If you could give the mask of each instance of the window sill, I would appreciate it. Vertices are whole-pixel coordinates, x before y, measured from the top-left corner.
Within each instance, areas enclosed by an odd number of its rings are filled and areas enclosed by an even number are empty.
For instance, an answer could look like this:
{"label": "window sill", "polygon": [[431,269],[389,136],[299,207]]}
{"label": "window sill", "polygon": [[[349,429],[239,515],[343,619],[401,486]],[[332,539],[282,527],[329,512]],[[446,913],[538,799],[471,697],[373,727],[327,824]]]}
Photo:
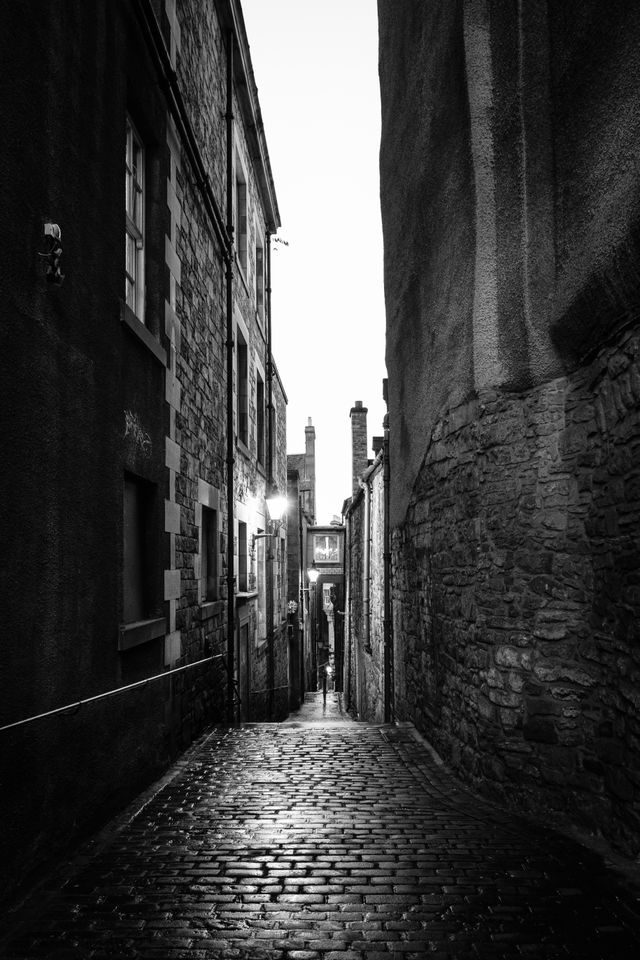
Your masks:
{"label": "window sill", "polygon": [[167,366],[167,356],[166,352],[155,337],[135,314],[127,304],[121,301],[121,311],[120,318],[125,327],[149,350],[156,360],[164,366]]}
{"label": "window sill", "polygon": [[244,456],[248,459],[250,459],[250,452],[248,447],[243,440],[236,436],[236,446],[239,451],[243,453]]}
{"label": "window sill", "polygon": [[247,296],[251,296],[248,281],[246,274],[246,269],[241,263],[236,250],[235,258],[236,270],[236,274],[241,280],[245,291]]}
{"label": "window sill", "polygon": [[124,651],[151,641],[166,634],[166,619],[163,617],[124,624],[120,624],[118,647],[119,651]]}
{"label": "window sill", "polygon": [[219,600],[213,601],[205,601],[201,603],[200,610],[200,621],[207,621],[223,611],[224,606],[224,602]]}
{"label": "window sill", "polygon": [[247,602],[252,599],[256,598],[258,595],[258,591],[253,591],[249,592],[245,591],[238,591],[235,595],[236,605],[240,605]]}

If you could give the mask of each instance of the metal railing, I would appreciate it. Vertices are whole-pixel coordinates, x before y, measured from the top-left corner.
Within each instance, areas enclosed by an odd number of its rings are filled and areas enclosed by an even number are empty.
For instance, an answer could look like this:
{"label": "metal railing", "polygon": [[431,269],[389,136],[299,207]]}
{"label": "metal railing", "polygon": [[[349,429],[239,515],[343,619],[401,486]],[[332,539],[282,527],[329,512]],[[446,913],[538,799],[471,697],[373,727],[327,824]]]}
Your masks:
{"label": "metal railing", "polygon": [[285,689],[289,689],[289,684],[286,684],[278,686],[272,687],[267,687],[262,689],[256,690],[250,690],[250,696],[255,696],[267,693]]}
{"label": "metal railing", "polygon": [[219,659],[223,659],[224,654],[218,654],[147,678],[122,687],[115,688],[97,695],[36,715],[13,722],[0,727],[0,732],[21,726],[52,716],[65,713],[70,716],[76,715],[83,706],[148,684],[152,682]]}

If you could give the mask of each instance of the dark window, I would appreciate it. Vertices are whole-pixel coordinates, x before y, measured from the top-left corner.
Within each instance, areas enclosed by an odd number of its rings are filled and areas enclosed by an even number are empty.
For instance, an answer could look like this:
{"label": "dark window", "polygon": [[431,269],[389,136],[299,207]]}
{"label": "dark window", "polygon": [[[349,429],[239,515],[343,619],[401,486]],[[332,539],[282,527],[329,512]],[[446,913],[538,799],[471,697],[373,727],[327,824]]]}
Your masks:
{"label": "dark window", "polygon": [[264,319],[264,251],[260,239],[256,243],[255,255],[256,263],[256,310],[261,324]]}
{"label": "dark window", "polygon": [[247,185],[239,159],[236,156],[235,195],[235,243],[238,262],[245,276],[247,271]]}
{"label": "dark window", "polygon": [[201,594],[203,601],[212,601],[218,599],[218,548],[217,539],[218,535],[217,524],[217,512],[212,509],[202,506],[201,545]]}
{"label": "dark window", "polygon": [[247,446],[248,444],[248,349],[247,344],[238,330],[237,339],[237,396],[238,418],[238,439]]}
{"label": "dark window", "polygon": [[124,496],[123,525],[124,533],[123,556],[123,619],[126,624],[149,618],[150,608],[148,554],[149,544],[149,520],[154,489],[152,485],[131,476],[126,476],[124,483]]}
{"label": "dark window", "polygon": [[265,460],[265,395],[264,382],[258,373],[256,384],[256,409],[257,431],[257,458],[259,463],[264,464]]}
{"label": "dark window", "polygon": [[248,588],[247,565],[247,524],[243,522],[239,521],[238,526],[238,589],[242,592],[246,592]]}
{"label": "dark window", "polygon": [[[266,540],[262,538],[256,541],[258,545],[257,554],[257,579],[258,601],[258,625],[257,640],[259,641],[265,638],[267,634],[266,617],[266,608],[267,604],[266,589],[266,567],[267,549]],[[264,531],[260,530],[257,532],[261,533]]]}

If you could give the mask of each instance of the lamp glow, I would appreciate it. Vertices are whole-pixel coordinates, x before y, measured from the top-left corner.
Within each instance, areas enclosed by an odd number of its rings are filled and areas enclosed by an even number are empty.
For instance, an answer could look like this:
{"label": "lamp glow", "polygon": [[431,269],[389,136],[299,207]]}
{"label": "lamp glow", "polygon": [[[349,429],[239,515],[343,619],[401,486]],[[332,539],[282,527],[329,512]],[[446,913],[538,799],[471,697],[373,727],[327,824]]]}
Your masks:
{"label": "lamp glow", "polygon": [[286,497],[276,495],[267,498],[266,502],[269,518],[273,522],[280,522],[286,512],[287,502]]}

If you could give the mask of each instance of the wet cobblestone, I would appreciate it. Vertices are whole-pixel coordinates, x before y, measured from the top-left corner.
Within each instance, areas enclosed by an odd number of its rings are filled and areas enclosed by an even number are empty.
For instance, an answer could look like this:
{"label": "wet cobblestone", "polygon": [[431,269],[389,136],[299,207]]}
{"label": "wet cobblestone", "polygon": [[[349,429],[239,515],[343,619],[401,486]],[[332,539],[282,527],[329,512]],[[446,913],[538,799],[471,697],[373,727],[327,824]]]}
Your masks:
{"label": "wet cobblestone", "polygon": [[409,727],[377,726],[354,722],[344,715],[339,698],[331,693],[325,703],[313,696],[289,722],[213,730],[168,775],[5,918],[0,954],[9,960],[147,958],[237,958],[297,960],[388,960],[392,958],[558,958],[623,960],[640,957],[640,913],[638,891],[586,848],[477,800],[454,781]]}

